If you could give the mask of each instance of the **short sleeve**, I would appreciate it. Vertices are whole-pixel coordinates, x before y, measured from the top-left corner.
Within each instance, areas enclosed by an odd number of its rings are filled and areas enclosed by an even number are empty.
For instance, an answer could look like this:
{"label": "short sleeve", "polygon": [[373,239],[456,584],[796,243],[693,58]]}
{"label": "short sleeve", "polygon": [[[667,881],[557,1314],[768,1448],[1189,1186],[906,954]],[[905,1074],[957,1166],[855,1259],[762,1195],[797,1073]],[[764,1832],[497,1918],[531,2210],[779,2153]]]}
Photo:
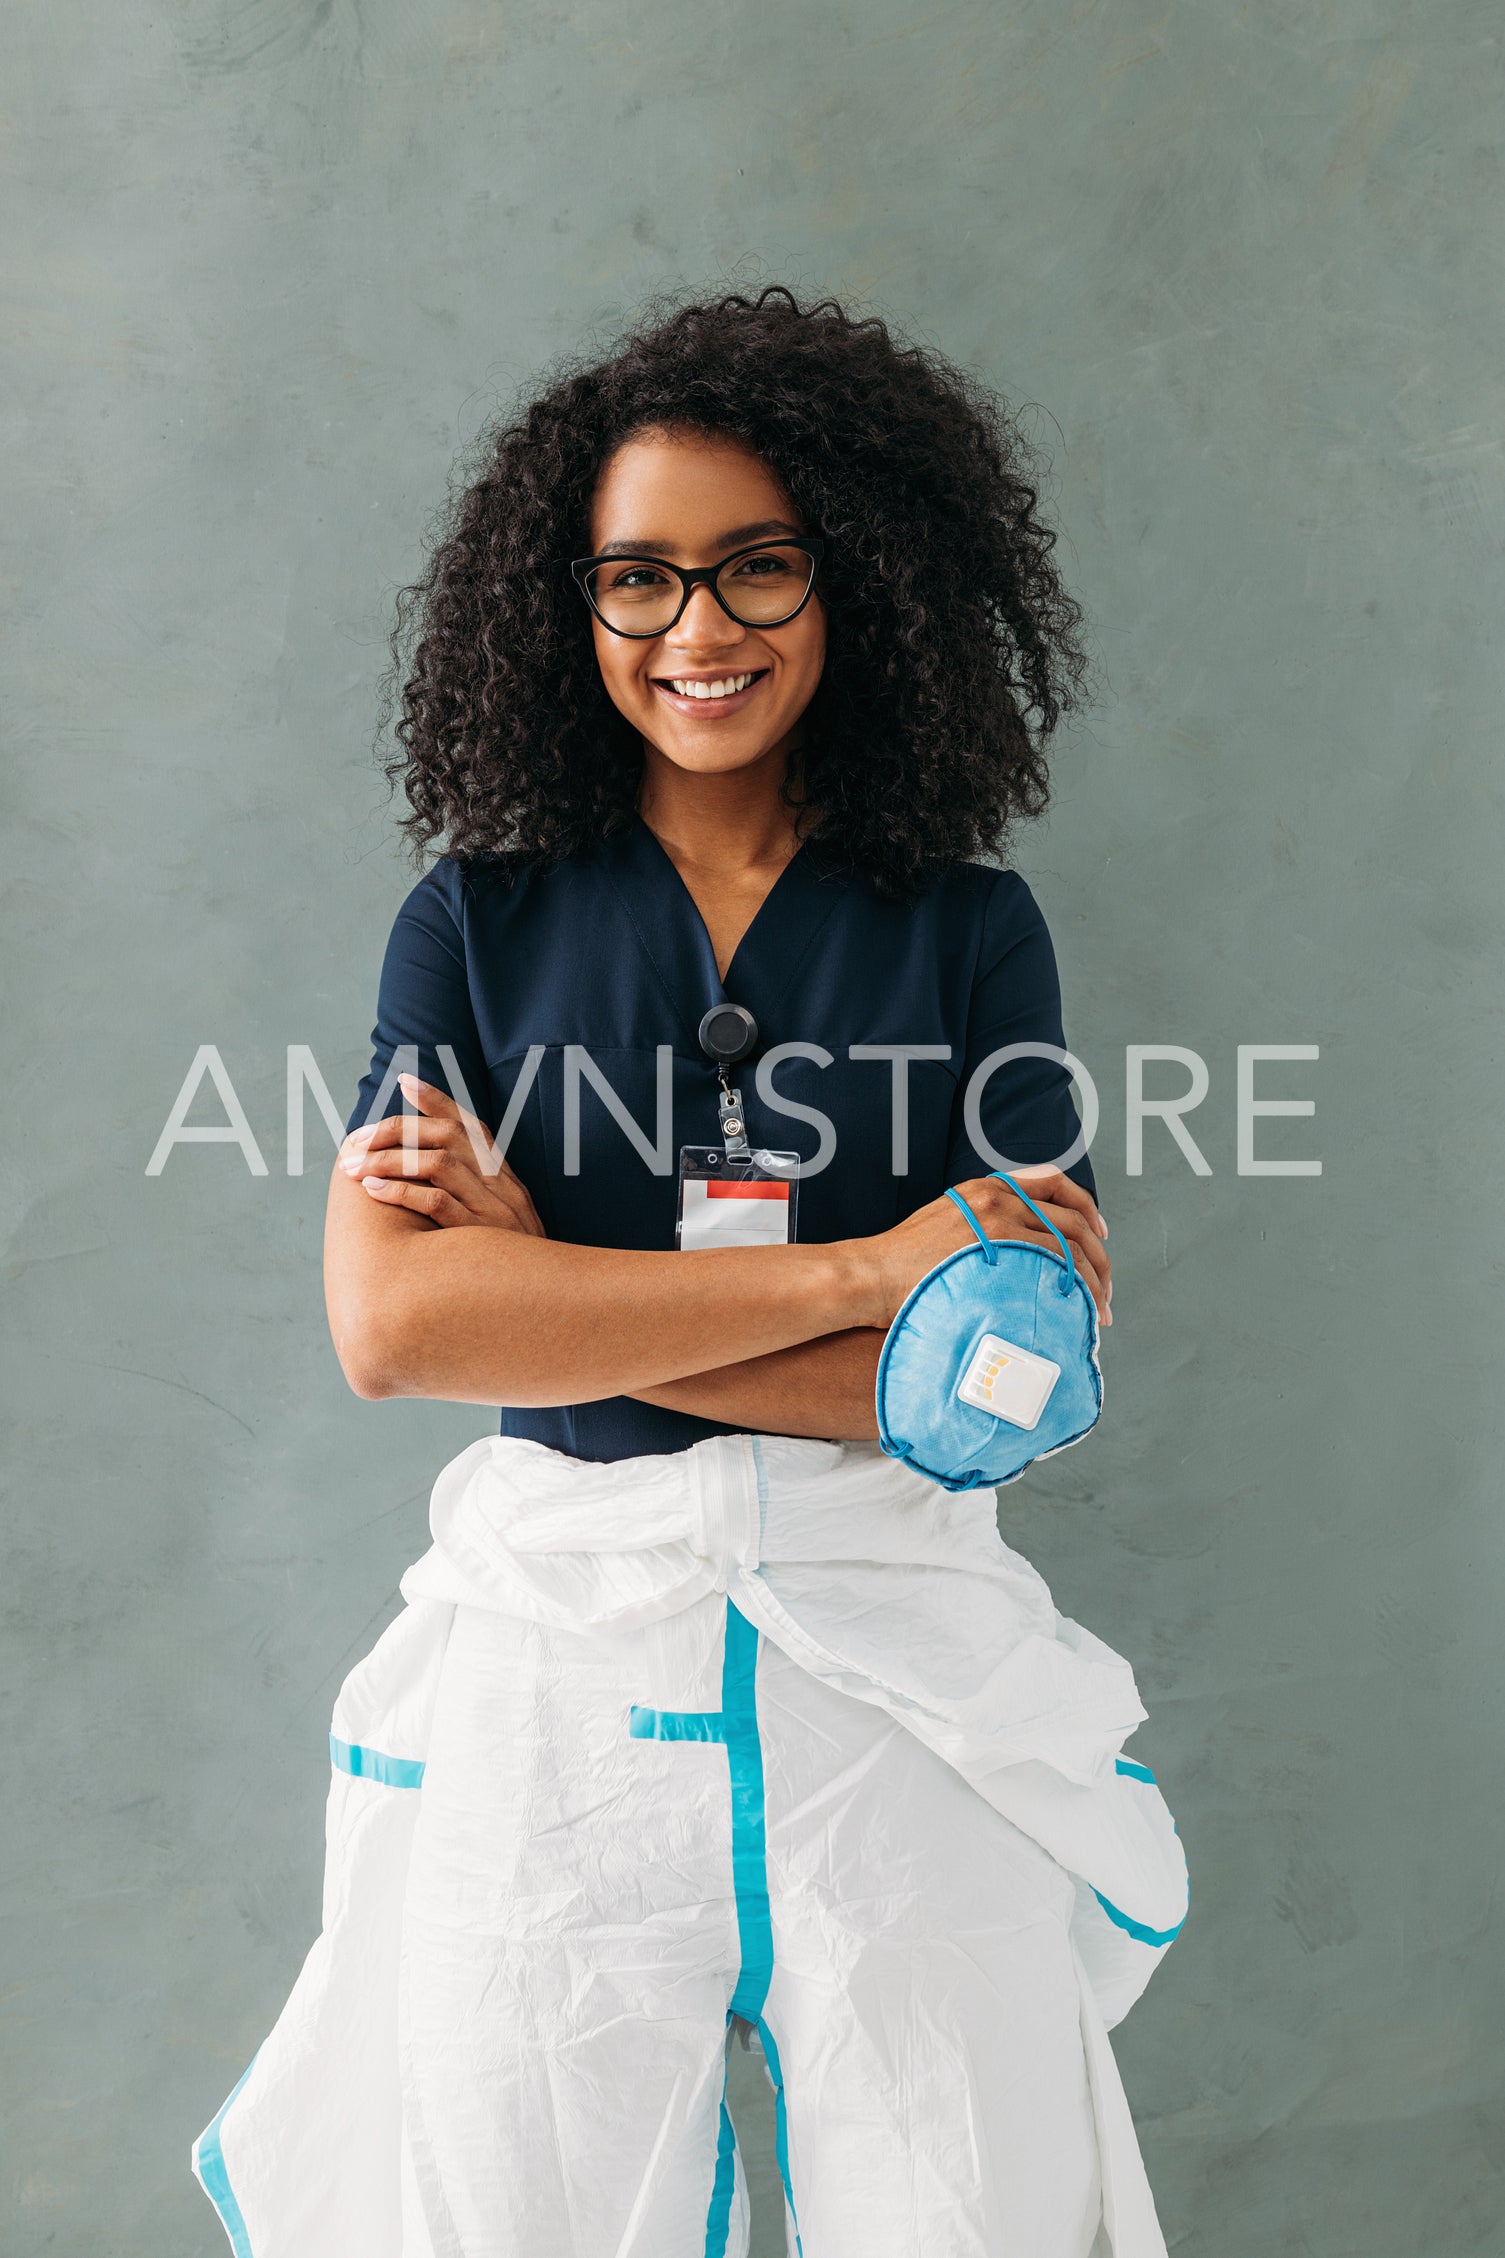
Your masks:
{"label": "short sleeve", "polygon": [[443,861],[426,874],[400,907],[388,941],[381,974],[371,1060],[346,1129],[409,1110],[395,1077],[408,1070],[441,1088],[480,1117],[494,1133],[490,1087],[470,992],[464,936],[462,880],[455,865]]}
{"label": "short sleeve", "polygon": [[[953,1109],[947,1185],[991,1172],[999,1155],[1020,1164],[1057,1162],[1079,1137],[1081,1125],[1071,1096],[1069,1072],[1057,1057],[1023,1056],[989,1066],[996,1053],[1017,1045],[1043,1045],[1059,1055],[1065,1048],[1057,965],[1046,922],[1028,886],[1016,872],[998,873],[987,907],[969,1007],[965,1061]],[[978,1076],[976,1096],[979,1125],[993,1156],[978,1152],[967,1127],[966,1094]],[[1085,1153],[1067,1167],[1066,1173],[1096,1197],[1095,1178]]]}

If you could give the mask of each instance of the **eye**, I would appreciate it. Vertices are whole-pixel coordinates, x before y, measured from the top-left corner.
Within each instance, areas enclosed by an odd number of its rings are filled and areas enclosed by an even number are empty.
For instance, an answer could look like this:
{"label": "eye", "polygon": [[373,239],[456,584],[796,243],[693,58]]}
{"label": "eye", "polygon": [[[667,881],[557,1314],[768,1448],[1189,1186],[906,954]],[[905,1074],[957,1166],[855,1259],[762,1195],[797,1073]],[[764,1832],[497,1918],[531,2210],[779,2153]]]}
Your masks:
{"label": "eye", "polygon": [[792,569],[791,560],[781,552],[761,552],[743,559],[738,565],[732,577],[737,579],[767,578],[788,576]]}
{"label": "eye", "polygon": [[632,563],[604,569],[598,580],[598,587],[613,592],[637,592],[667,586],[667,576],[653,566],[645,563]]}

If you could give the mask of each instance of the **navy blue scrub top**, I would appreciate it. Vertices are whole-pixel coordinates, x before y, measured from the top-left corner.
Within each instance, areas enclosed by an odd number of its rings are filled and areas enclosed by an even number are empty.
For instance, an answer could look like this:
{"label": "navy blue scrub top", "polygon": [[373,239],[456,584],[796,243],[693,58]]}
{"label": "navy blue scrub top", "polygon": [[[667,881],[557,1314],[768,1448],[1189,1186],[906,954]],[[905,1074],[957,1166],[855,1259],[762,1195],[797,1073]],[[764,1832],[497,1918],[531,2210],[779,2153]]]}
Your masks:
{"label": "navy blue scrub top", "polygon": [[[916,901],[886,901],[862,878],[821,872],[804,848],[785,866],[720,979],[704,922],[674,865],[647,825],[636,816],[628,827],[552,867],[523,854],[434,864],[400,907],[385,955],[371,1063],[346,1127],[407,1110],[394,1074],[410,1068],[469,1107],[495,1136],[533,1045],[544,1047],[506,1151],[551,1239],[619,1248],[673,1250],[679,1146],[720,1143],[716,1071],[698,1047],[698,1023],[711,1005],[730,1000],[752,1011],[761,1034],[756,1053],[735,1068],[752,1143],[819,1157],[821,1127],[793,1109],[815,1109],[828,1118],[836,1145],[829,1164],[799,1180],[796,1238],[812,1243],[877,1233],[996,1162],[973,1148],[963,1122],[963,1093],[976,1066],[1007,1044],[1064,1046],[1055,956],[1040,909],[1017,873],[954,863]],[[503,1410],[500,1430],[594,1462],[674,1450],[732,1427],[620,1397],[560,1408]],[[1066,1072],[1055,1060],[1021,1059],[993,1072],[980,1097],[981,1128],[998,1154],[1018,1163],[1058,1160],[1080,1134]],[[672,1051],[672,1126],[650,1159],[640,1152],[575,1057],[566,1076],[565,1046],[582,1046],[649,1148],[656,1145],[658,1046]],[[863,1045],[943,1045],[950,1055],[907,1064],[908,1166],[896,1175],[895,1066],[850,1055]],[[808,1046],[772,1066],[770,1084],[786,1113],[759,1096],[754,1071],[763,1055],[788,1044]],[[578,1095],[578,1172],[567,1171],[566,1081]],[[1085,1156],[1068,1173],[1095,1192]],[[459,1080],[437,1053],[448,1045]]]}

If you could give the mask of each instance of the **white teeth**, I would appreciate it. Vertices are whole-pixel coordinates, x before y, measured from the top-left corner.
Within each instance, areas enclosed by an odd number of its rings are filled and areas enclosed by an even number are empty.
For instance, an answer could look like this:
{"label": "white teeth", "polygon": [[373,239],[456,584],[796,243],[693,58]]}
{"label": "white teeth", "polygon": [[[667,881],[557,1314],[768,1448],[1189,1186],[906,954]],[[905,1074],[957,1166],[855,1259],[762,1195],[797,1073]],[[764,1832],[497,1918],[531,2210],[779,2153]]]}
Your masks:
{"label": "white teeth", "polygon": [[754,678],[751,672],[709,683],[702,679],[673,680],[672,686],[676,694],[702,699],[724,697],[738,693],[749,685]]}

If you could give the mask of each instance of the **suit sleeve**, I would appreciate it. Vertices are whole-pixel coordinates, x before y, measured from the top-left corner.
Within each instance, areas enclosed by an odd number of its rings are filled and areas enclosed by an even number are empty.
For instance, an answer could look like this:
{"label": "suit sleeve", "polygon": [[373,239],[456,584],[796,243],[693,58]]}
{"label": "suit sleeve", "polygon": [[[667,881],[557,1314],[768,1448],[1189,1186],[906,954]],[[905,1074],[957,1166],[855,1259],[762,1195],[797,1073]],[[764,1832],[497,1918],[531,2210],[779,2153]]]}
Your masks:
{"label": "suit sleeve", "polygon": [[[349,1131],[371,1120],[416,1110],[405,1102],[395,1075],[407,1070],[438,1086],[485,1121],[493,1134],[492,1095],[471,999],[461,915],[461,881],[453,866],[438,864],[417,884],[399,909],[387,946],[380,979],[376,1024],[372,1033],[372,1058],[346,1126]],[[457,1072],[439,1054],[444,1045]]]}
{"label": "suit sleeve", "polygon": [[[1004,1159],[1018,1164],[1057,1163],[1079,1137],[1081,1125],[1070,1092],[1070,1074],[1056,1057],[1023,1056],[995,1062],[998,1053],[1017,1045],[1043,1045],[1058,1053],[1065,1050],[1058,973],[1049,931],[1032,893],[1016,872],[999,873],[988,903],[970,1002],[965,1060],[953,1109],[947,1185],[991,1172]],[[973,1088],[979,1125],[992,1154],[979,1152],[967,1128],[966,1095]],[[1065,1172],[1096,1197],[1094,1173],[1085,1152]]]}

